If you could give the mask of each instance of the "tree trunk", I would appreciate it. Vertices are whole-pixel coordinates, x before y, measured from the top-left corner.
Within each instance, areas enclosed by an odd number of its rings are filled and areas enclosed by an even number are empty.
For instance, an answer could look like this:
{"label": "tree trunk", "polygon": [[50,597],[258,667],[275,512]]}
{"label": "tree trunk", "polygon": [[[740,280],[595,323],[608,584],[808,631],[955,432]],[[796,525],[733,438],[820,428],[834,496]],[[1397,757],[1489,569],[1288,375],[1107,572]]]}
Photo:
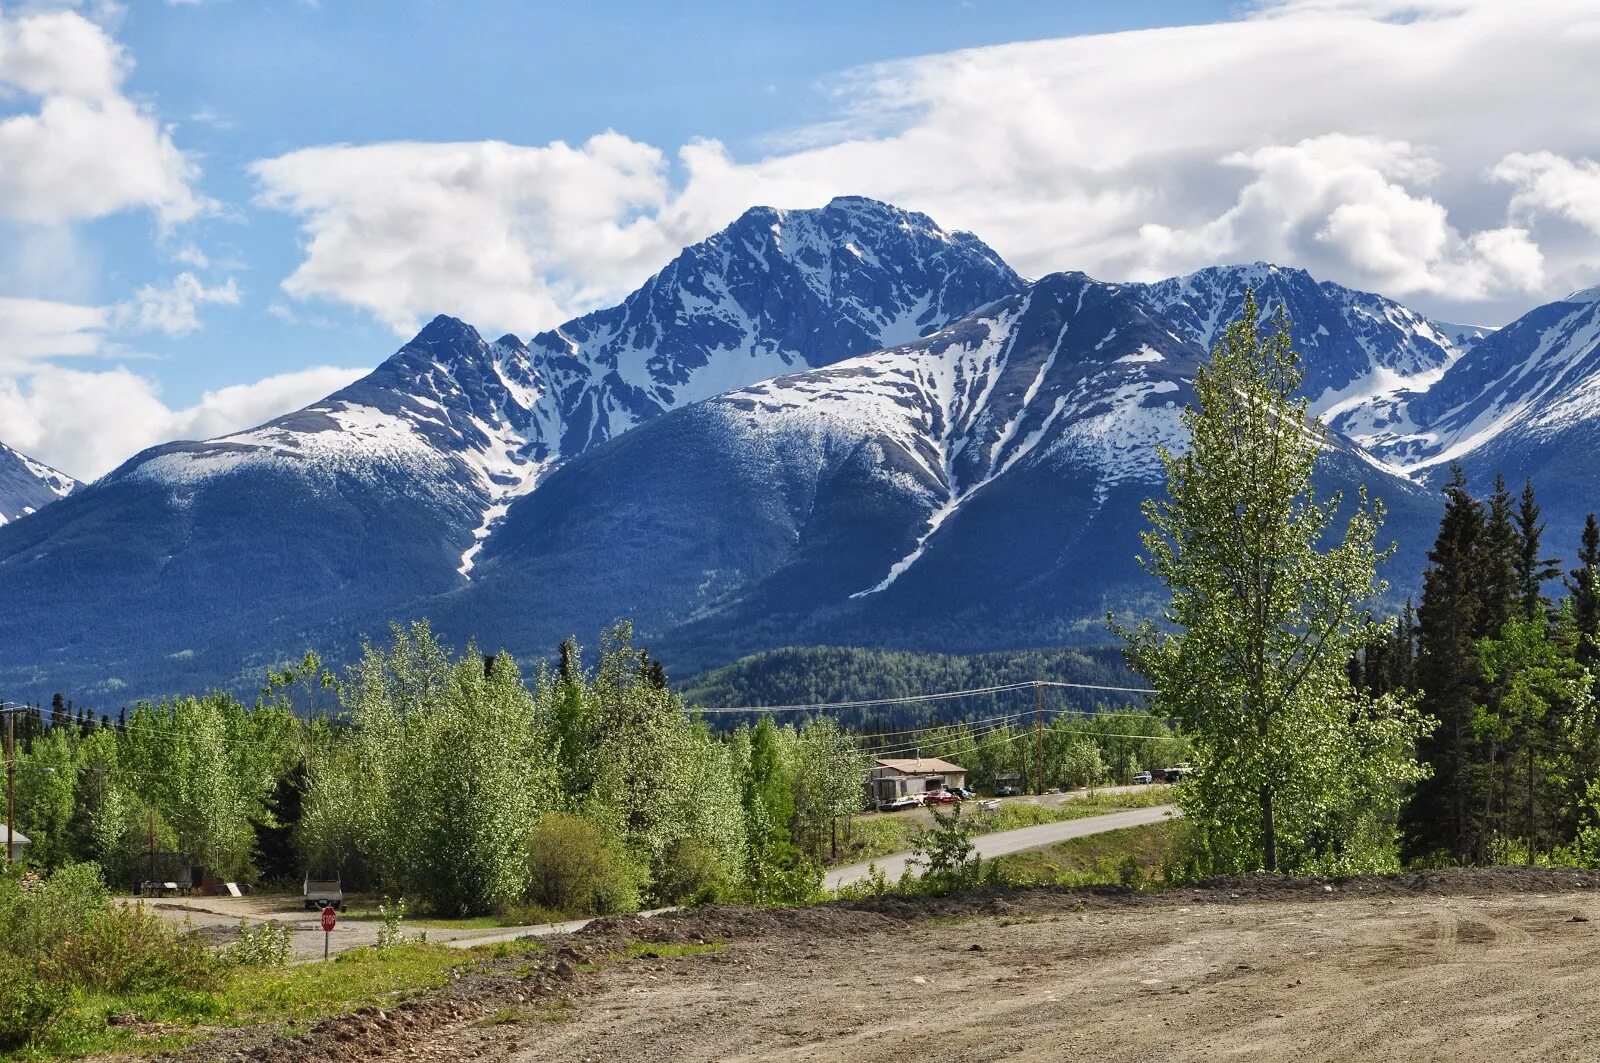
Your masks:
{"label": "tree trunk", "polygon": [[1263,784],[1260,789],[1260,800],[1262,819],[1263,857],[1263,868],[1270,873],[1275,873],[1277,869],[1277,846],[1273,799],[1273,794],[1270,786]]}

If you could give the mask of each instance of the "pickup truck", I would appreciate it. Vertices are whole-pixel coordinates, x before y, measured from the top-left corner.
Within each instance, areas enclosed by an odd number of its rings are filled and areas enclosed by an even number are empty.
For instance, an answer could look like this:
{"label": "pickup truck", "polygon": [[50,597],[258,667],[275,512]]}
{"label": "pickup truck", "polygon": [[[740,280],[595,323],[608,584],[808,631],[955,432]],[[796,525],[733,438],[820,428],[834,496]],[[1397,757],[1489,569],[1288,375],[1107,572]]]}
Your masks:
{"label": "pickup truck", "polygon": [[304,879],[303,890],[304,907],[308,910],[318,910],[331,907],[339,911],[345,910],[345,900],[342,888],[342,880],[338,878],[330,879],[313,879],[308,876]]}

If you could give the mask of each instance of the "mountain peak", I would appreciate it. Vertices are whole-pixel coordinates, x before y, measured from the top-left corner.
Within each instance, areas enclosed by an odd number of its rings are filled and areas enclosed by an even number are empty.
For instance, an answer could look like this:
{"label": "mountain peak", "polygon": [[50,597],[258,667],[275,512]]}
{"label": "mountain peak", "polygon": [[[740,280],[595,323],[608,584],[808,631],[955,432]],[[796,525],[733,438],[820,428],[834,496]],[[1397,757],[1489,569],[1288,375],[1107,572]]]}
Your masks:
{"label": "mountain peak", "polygon": [[482,337],[474,327],[459,319],[441,313],[430,321],[407,345],[429,348],[458,348],[464,345],[475,345],[482,344]]}
{"label": "mountain peak", "polygon": [[34,512],[72,492],[78,485],[74,479],[0,442],[0,526]]}

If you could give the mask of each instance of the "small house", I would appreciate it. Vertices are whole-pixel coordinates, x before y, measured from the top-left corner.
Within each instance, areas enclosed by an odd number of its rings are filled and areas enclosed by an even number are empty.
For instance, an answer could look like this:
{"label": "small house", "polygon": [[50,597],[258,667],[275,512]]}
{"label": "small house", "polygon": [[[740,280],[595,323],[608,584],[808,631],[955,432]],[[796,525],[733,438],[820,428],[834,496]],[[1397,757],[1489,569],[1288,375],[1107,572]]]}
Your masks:
{"label": "small house", "polygon": [[965,768],[939,758],[878,758],[870,772],[868,785],[870,797],[877,804],[905,796],[965,787],[967,773]]}
{"label": "small house", "polygon": [[[13,830],[9,837],[11,847],[7,850],[16,861],[21,862],[26,854],[28,846],[31,844],[30,839],[18,831]],[[7,827],[0,823],[0,843],[4,843],[7,838]]]}

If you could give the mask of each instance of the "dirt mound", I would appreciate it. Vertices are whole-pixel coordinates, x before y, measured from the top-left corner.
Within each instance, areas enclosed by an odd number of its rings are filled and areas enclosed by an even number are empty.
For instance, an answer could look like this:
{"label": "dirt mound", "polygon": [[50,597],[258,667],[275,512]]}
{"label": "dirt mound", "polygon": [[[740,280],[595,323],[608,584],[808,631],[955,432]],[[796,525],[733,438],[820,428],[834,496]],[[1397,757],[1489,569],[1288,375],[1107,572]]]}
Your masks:
{"label": "dirt mound", "polygon": [[[730,944],[730,954],[705,957],[711,964],[745,964],[798,957],[808,964],[830,950],[850,955],[864,942],[901,941],[908,932],[939,939],[938,952],[993,949],[962,934],[946,942],[939,921],[988,917],[991,938],[1014,922],[1068,927],[1060,947],[1084,959],[1098,954],[1077,937],[1087,917],[1125,911],[1127,918],[1093,920],[1107,929],[1176,925],[1172,910],[1224,910],[1231,906],[1265,905],[1263,912],[1296,911],[1275,902],[1356,902],[1416,898],[1486,898],[1491,905],[1506,895],[1560,895],[1600,891],[1600,870],[1505,867],[1485,869],[1450,869],[1343,879],[1293,878],[1265,875],[1215,879],[1190,887],[1144,892],[1116,887],[1062,888],[985,888],[947,897],[880,897],[789,909],[715,905],[652,916],[619,916],[600,919],[563,941],[552,941],[553,951],[486,961],[458,973],[447,987],[387,1009],[368,1008],[325,1020],[293,1036],[266,1029],[226,1031],[179,1054],[182,1061],[230,1059],[288,1063],[380,1059],[415,1061],[458,1058],[452,1039],[491,1038],[497,1053],[513,1053],[518,1030],[529,1031],[528,1016],[603,992],[615,980],[663,978],[666,972],[648,955],[617,965],[635,941],[662,944]],[[1477,945],[1484,932],[1452,922],[1451,941]],[[1561,925],[1585,926],[1587,919],[1564,908],[1554,916]],[[1420,938],[1431,948],[1442,933],[1430,924]],[[869,969],[858,974],[865,981],[880,976]]]}
{"label": "dirt mound", "polygon": [[1293,877],[1265,874],[1213,878],[1188,887],[1146,891],[1114,886],[981,888],[944,897],[891,895],[798,908],[755,908],[715,905],[666,913],[655,917],[619,916],[596,920],[575,936],[597,947],[615,948],[632,941],[685,944],[776,937],[816,940],[850,936],[919,921],[989,916],[1003,918],[1112,908],[1366,897],[1433,896],[1488,896],[1502,894],[1552,894],[1600,890],[1600,871],[1580,868],[1498,867],[1490,868],[1449,868],[1396,874],[1341,878]]}

